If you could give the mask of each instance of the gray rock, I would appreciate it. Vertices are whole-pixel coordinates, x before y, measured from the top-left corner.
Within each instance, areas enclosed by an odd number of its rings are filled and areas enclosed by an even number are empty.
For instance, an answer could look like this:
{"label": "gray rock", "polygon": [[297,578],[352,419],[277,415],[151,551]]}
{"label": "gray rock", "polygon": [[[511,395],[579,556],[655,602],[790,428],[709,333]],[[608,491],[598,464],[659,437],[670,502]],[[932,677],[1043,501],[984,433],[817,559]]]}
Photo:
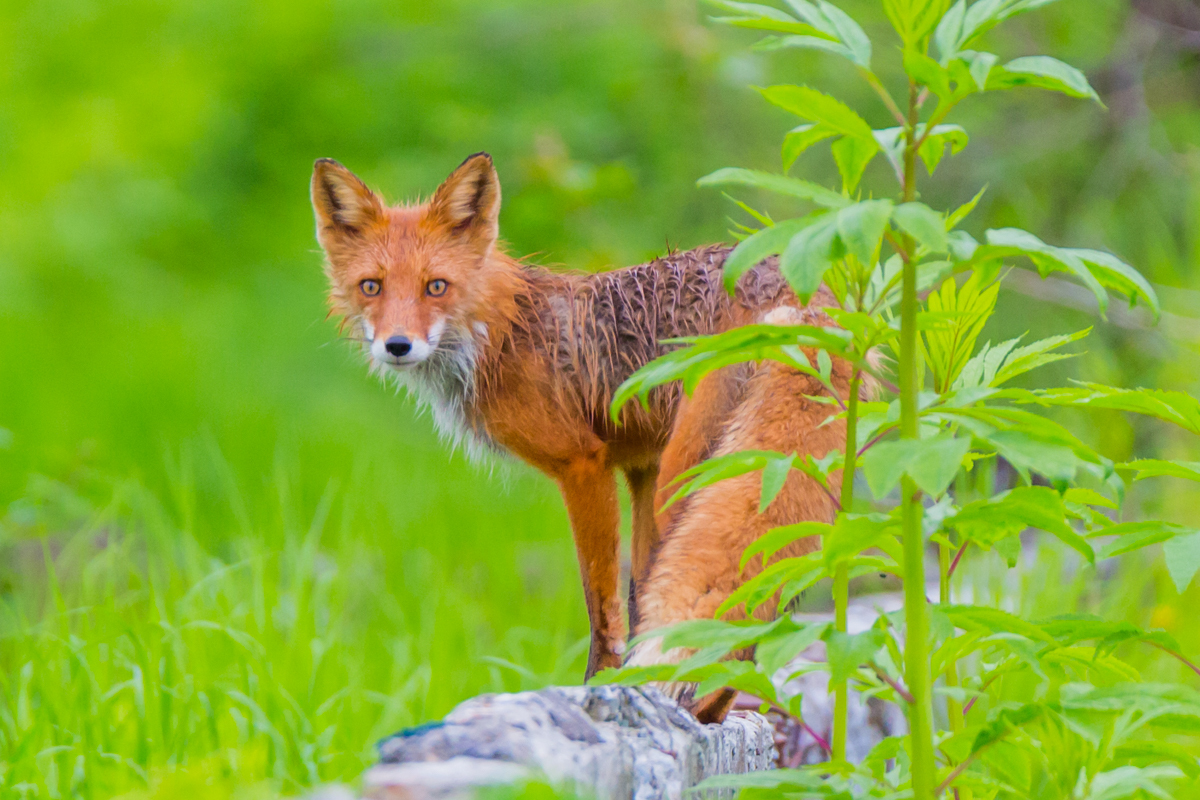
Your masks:
{"label": "gray rock", "polygon": [[478,787],[538,778],[600,800],[681,800],[684,790],[712,775],[770,769],[775,763],[774,731],[770,723],[758,713],[736,710],[721,725],[703,725],[654,688],[604,686],[554,688],[510,695],[485,695],[462,703],[442,721],[402,732],[380,743],[381,763],[364,775],[364,794],[376,800],[435,800],[470,797]]}

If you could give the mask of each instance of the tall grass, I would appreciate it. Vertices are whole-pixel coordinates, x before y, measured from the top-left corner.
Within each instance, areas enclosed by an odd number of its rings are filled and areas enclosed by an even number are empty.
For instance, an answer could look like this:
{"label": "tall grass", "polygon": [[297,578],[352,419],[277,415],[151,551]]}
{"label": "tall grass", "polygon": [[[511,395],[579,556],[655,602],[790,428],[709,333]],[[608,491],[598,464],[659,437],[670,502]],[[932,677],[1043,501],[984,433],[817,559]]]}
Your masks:
{"label": "tall grass", "polygon": [[[576,682],[582,674],[586,625],[563,514],[528,475],[513,477],[513,492],[458,499],[434,477],[408,476],[411,498],[383,487],[405,485],[402,465],[361,460],[310,503],[295,496],[297,462],[280,453],[268,482],[277,495],[272,504],[248,507],[219,450],[175,459],[169,499],[160,498],[132,479],[114,483],[107,503],[95,508],[72,486],[44,478],[33,479],[26,498],[9,510],[9,528],[52,525],[71,532],[7,541],[0,613],[0,795],[23,797],[106,797],[128,790],[226,794],[238,785],[288,792],[332,780],[352,780],[371,759],[373,741],[401,727],[438,717],[459,701],[480,692]],[[235,530],[227,536],[198,528],[202,503],[228,503]],[[455,514],[425,513],[398,527],[386,517],[404,518],[408,504],[455,503]],[[222,496],[200,496],[196,474],[225,474],[230,482]]]}

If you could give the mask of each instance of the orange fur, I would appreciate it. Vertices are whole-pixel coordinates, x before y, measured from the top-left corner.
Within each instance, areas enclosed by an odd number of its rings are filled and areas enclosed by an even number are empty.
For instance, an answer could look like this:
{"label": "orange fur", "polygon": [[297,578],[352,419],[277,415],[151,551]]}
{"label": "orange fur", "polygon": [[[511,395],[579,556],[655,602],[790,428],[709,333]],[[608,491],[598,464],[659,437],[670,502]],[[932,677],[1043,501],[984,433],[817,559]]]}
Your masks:
{"label": "orange fur", "polygon": [[[717,246],[670,254],[651,263],[595,275],[557,273],[521,264],[498,245],[499,182],[489,156],[480,153],[464,161],[424,204],[389,206],[339,163],[322,158],[314,167],[312,195],[319,239],[326,253],[332,312],[360,335],[376,369],[405,383],[430,407],[440,431],[477,453],[488,450],[510,453],[543,471],[560,485],[574,534],[592,633],[587,675],[621,662],[625,633],[618,594],[619,514],[614,469],[624,472],[634,504],[631,612],[640,621],[646,601],[652,606],[648,619],[703,611],[719,592],[734,584],[742,540],[780,521],[828,517],[828,503],[804,484],[790,480],[781,497],[761,519],[757,517],[757,477],[700,498],[656,522],[654,498],[668,480],[706,456],[714,441],[722,448],[751,439],[814,450],[834,434],[833,428],[811,436],[814,413],[802,404],[803,414],[790,422],[782,418],[797,412],[795,392],[818,390],[805,380],[764,367],[749,375],[710,378],[677,421],[681,393],[676,385],[652,391],[648,410],[629,403],[615,425],[607,414],[615,389],[635,370],[666,351],[664,338],[714,333],[756,318],[762,311],[797,302],[772,262],[745,274],[733,299],[723,290],[720,268],[729,249]],[[691,559],[725,576],[713,584],[687,565]],[[387,342],[400,336],[412,351],[395,356]],[[675,598],[670,585],[678,579],[687,584]],[[773,415],[769,426],[759,428],[759,414]]]}

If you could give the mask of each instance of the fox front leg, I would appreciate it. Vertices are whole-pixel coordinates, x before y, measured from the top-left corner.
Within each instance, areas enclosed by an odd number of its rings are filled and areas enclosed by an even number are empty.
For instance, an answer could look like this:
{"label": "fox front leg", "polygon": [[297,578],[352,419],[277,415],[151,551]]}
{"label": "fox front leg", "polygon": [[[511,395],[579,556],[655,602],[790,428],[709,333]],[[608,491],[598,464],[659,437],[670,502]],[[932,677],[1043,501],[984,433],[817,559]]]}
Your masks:
{"label": "fox front leg", "polygon": [[573,460],[557,477],[565,501],[577,551],[591,629],[591,643],[586,674],[588,680],[601,669],[620,666],[625,645],[625,631],[619,596],[619,569],[620,563],[619,510],[616,480],[601,451]]}

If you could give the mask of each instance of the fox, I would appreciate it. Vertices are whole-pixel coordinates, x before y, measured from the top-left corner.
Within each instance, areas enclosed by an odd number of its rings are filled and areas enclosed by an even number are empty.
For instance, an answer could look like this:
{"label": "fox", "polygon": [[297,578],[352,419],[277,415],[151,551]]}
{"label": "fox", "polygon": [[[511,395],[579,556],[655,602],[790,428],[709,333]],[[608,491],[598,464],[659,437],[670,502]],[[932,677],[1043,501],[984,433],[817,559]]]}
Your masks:
{"label": "fox", "polygon": [[[824,309],[834,302],[824,290],[804,305],[781,275],[774,257],[743,273],[732,295],[723,288],[722,265],[732,248],[721,243],[670,253],[643,264],[597,273],[551,270],[512,256],[499,236],[500,181],[491,156],[481,151],[465,159],[424,202],[390,205],[351,171],[331,158],[316,160],[310,184],[317,238],[324,252],[330,313],[361,342],[373,370],[395,379],[427,407],[440,434],[478,458],[491,452],[518,458],[553,479],[562,494],[576,548],[590,630],[586,680],[607,667],[677,660],[686,656],[648,640],[626,653],[626,628],[620,595],[620,515],[616,472],[622,473],[631,499],[631,543],[628,611],[632,633],[642,634],[675,622],[711,616],[723,600],[756,570],[738,571],[743,548],[772,527],[803,520],[832,520],[834,501],[817,482],[795,471],[764,513],[759,513],[760,476],[751,474],[712,485],[667,507],[676,477],[709,457],[752,447],[821,456],[841,446],[845,424],[831,421],[821,382],[777,362],[737,364],[708,375],[688,398],[677,383],[654,389],[645,405],[629,402],[614,421],[609,412],[617,388],[637,370],[672,349],[667,340],[718,333],[749,324],[830,324]],[[707,698],[686,698],[687,687],[675,690],[703,718],[720,719],[732,698],[728,692]],[[849,366],[835,359],[832,385],[843,394],[849,384]],[[792,544],[780,557],[810,552],[820,545],[811,539]]]}

